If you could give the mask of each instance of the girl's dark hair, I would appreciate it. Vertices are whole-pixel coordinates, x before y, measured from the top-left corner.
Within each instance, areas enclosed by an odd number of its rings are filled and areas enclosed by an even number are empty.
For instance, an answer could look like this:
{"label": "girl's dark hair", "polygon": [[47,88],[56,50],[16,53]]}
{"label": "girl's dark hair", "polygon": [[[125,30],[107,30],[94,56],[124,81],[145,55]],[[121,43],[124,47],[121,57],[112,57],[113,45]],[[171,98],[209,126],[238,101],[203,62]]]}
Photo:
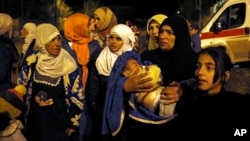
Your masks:
{"label": "girl's dark hair", "polygon": [[223,84],[225,81],[225,73],[226,71],[230,71],[232,67],[232,64],[231,60],[229,56],[226,52],[226,48],[224,47],[211,47],[203,49],[199,52],[198,57],[203,54],[207,54],[211,56],[213,59],[215,63],[215,74],[213,80],[213,82],[216,82],[220,77]]}

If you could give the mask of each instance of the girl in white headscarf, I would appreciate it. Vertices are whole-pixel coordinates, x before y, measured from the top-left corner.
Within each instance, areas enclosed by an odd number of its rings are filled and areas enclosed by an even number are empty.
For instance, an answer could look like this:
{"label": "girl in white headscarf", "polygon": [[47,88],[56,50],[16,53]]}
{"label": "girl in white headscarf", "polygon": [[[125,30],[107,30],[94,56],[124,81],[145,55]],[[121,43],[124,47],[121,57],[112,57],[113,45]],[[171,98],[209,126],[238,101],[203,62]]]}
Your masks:
{"label": "girl in white headscarf", "polygon": [[118,24],[111,29],[110,35],[108,39],[108,46],[104,47],[97,59],[96,62],[95,66],[91,67],[89,73],[89,77],[86,89],[86,95],[89,101],[90,105],[90,115],[93,120],[93,130],[90,132],[94,133],[93,138],[92,139],[97,141],[102,139],[101,129],[102,123],[102,117],[103,119],[102,113],[104,105],[106,88],[110,73],[111,73],[114,64],[117,58],[124,53],[128,51],[132,51],[134,46],[135,41],[135,37],[133,32],[130,27],[124,24]]}
{"label": "girl in white headscarf", "polygon": [[[100,75],[109,76],[110,73],[114,64],[114,63],[119,55],[123,54],[124,52],[133,50],[134,44],[136,42],[134,33],[133,32],[127,25],[123,24],[118,24],[111,29],[110,36],[108,40],[109,42],[109,46],[103,49],[96,61],[96,67]],[[113,46],[117,46],[117,42],[116,44],[115,41],[112,40],[116,40],[117,37],[121,39],[123,42],[122,46],[118,47],[118,49],[113,49],[112,50]]]}

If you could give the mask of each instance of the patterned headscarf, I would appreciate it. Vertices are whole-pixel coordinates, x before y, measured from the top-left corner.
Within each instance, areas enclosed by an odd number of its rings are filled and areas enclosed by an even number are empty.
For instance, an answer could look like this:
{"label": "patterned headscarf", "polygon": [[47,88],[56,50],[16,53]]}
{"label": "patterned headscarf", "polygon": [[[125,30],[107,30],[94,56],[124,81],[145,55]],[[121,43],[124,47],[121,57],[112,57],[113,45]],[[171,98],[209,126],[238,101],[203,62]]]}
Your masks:
{"label": "patterned headscarf", "polygon": [[76,63],[73,57],[71,57],[69,53],[67,53],[62,47],[59,55],[55,57],[51,56],[46,50],[45,47],[49,42],[60,34],[59,30],[53,25],[48,23],[44,23],[37,26],[37,34],[36,39],[37,45],[39,49],[38,58],[37,62],[36,69],[41,75],[47,76],[55,78],[66,75],[74,71],[77,67]]}
{"label": "patterned headscarf", "polygon": [[98,16],[100,19],[100,21],[104,23],[104,29],[99,30],[98,33],[102,35],[104,38],[108,33],[109,35],[110,30],[116,25],[117,25],[117,20],[116,16],[112,10],[110,8],[106,7],[101,7],[97,8],[94,12],[94,14]]}
{"label": "patterned headscarf", "polygon": [[88,43],[92,41],[92,38],[85,35],[89,33],[88,28],[89,16],[81,13],[76,13],[71,15],[65,20],[64,25],[64,34],[66,39],[72,43],[72,47],[75,52],[76,52],[78,61],[81,66],[83,71],[82,80],[84,88],[85,88],[85,86],[88,74],[88,70],[87,65],[89,61],[90,53],[88,45]]}
{"label": "patterned headscarf", "polygon": [[13,21],[12,17],[9,15],[4,13],[0,13],[0,35],[2,35],[8,31],[9,31],[9,38],[11,38],[12,29]]}
{"label": "patterned headscarf", "polygon": [[[155,21],[160,24],[164,21],[163,20],[167,18],[167,16],[163,14],[157,14],[153,16],[148,20],[146,27],[147,32],[149,35],[149,26],[152,21]],[[149,38],[148,46],[148,50],[153,50],[159,47],[158,43],[157,43],[151,38]]]}
{"label": "patterned headscarf", "polygon": [[118,56],[119,56],[125,52],[127,51],[131,51],[134,45],[135,41],[135,36],[131,28],[124,24],[118,24],[111,29],[110,35],[118,35],[123,41],[124,42],[121,48],[116,52],[111,52],[109,48],[110,47],[105,47],[101,52],[98,57],[96,63],[96,67],[99,73],[105,76],[109,76],[115,62]]}
{"label": "patterned headscarf", "polygon": [[25,40],[24,44],[22,48],[22,53],[25,54],[29,46],[33,39],[35,39],[36,35],[36,28],[37,28],[35,23],[27,22],[29,23],[24,24],[23,28],[28,32],[28,34],[25,38]]}

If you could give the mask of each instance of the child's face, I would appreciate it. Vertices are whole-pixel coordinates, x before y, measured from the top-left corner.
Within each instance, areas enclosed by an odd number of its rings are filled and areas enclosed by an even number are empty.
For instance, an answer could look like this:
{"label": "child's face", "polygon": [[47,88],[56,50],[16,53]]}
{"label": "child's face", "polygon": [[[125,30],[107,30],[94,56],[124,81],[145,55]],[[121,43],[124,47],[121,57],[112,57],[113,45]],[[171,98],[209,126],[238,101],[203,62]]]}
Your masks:
{"label": "child's face", "polygon": [[124,42],[123,42],[122,38],[115,34],[112,34],[108,39],[109,43],[109,47],[110,51],[114,53],[114,52],[118,52],[121,48],[122,47]]}
{"label": "child's face", "polygon": [[207,91],[208,94],[211,95],[219,93],[219,92],[221,89],[222,85],[220,79],[222,78],[220,78],[214,83],[213,84],[213,80],[215,73],[215,63],[213,59],[210,55],[206,54],[201,54],[198,58],[196,65],[195,75],[196,81],[197,79],[198,89],[199,89],[203,91]]}
{"label": "child's face", "polygon": [[142,68],[139,64],[135,59],[130,59],[126,62],[128,63],[126,64],[124,69],[123,74],[125,77],[131,76],[131,74],[134,74],[132,73],[138,69],[141,69],[142,71]]}

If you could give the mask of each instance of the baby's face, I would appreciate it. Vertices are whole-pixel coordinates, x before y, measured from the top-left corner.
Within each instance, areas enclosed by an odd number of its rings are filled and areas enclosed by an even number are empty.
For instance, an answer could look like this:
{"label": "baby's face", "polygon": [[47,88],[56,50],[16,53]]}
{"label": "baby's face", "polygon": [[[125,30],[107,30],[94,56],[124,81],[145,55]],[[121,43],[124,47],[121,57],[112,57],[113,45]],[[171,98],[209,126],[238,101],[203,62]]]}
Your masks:
{"label": "baby's face", "polygon": [[143,67],[134,59],[129,59],[126,65],[125,66],[123,73],[125,77],[131,76],[134,72],[135,71],[138,69],[139,69],[139,73],[137,74],[142,74],[143,72],[148,71],[149,73],[148,77],[151,77],[152,79],[152,83],[155,84],[159,82],[160,80],[161,82],[161,72],[160,68],[156,65],[149,65],[145,67]]}
{"label": "baby's face", "polygon": [[134,59],[130,59],[126,62],[128,63],[126,64],[124,69],[124,73],[126,73],[125,76],[127,77],[132,75],[134,71],[137,71],[135,70],[139,69],[141,74],[143,71],[143,69],[141,65]]}

